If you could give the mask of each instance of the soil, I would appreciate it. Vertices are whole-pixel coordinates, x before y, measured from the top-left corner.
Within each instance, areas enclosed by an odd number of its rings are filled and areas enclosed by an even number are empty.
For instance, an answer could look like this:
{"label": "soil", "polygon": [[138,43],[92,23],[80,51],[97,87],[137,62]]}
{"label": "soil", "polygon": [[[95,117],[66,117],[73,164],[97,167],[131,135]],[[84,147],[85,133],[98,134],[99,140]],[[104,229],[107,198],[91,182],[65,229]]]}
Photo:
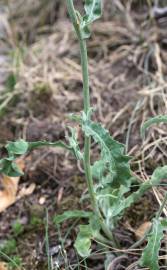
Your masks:
{"label": "soil", "polygon": [[[112,1],[104,1],[104,12],[102,20],[97,21],[92,28],[92,36],[88,43],[91,101],[92,106],[96,108],[93,118],[100,121],[107,127],[114,138],[125,144],[127,152],[134,157],[130,163],[136,174],[144,176],[145,180],[157,165],[163,165],[166,161],[166,145],[163,139],[166,132],[166,126],[154,127],[148,132],[146,141],[142,141],[140,134],[140,126],[149,117],[159,114],[167,114],[166,101],[166,81],[167,72],[166,63],[167,55],[166,32],[166,20],[150,18],[150,13],[152,9],[145,0],[141,1]],[[49,0],[44,8],[39,0],[33,5],[34,1],[19,0],[10,2],[7,10],[6,4],[2,4],[4,17],[7,23],[4,33],[5,46],[9,47],[9,52],[3,52],[9,65],[5,72],[11,87],[2,80],[2,95],[4,90],[12,94],[12,98],[0,112],[1,116],[0,129],[0,142],[2,147],[7,140],[14,140],[21,137],[29,141],[44,140],[55,141],[60,139],[64,140],[68,133],[68,125],[74,125],[67,115],[71,113],[77,113],[83,110],[82,97],[82,80],[78,44],[70,22],[67,16],[65,5],[62,1]],[[75,158],[66,152],[49,148],[43,148],[32,152],[24,158],[26,166],[24,175],[20,181],[19,190],[34,182],[36,186],[35,191],[30,195],[19,200],[10,207],[0,214],[0,246],[4,246],[4,242],[14,239],[16,243],[7,255],[12,258],[19,257],[22,261],[21,269],[43,270],[48,268],[48,253],[52,260],[53,269],[104,269],[105,256],[98,244],[94,243],[92,249],[95,255],[84,261],[78,257],[73,246],[80,221],[76,220],[64,223],[59,229],[54,223],[54,216],[66,210],[79,209],[90,209],[89,203],[81,202],[80,198],[85,194],[87,188],[83,171],[80,164],[75,162]],[[158,207],[157,197],[150,191],[136,204],[126,214],[120,222],[115,232],[119,239],[123,250],[127,250],[136,240],[135,232],[140,225],[151,220]],[[106,270],[139,269],[136,263],[142,250],[131,252],[122,252],[123,257],[113,258],[112,250],[107,252],[112,265]],[[18,233],[14,228],[16,221],[21,224],[22,230]],[[82,133],[78,133],[81,147],[83,147]],[[163,196],[162,188],[156,188],[159,195]],[[49,236],[49,247],[46,249],[46,236]],[[11,85],[11,75],[16,78],[16,82]],[[95,146],[92,155],[96,157],[97,151]],[[154,143],[160,137],[162,141]],[[1,260],[6,260],[3,255]],[[80,4],[76,1],[80,10]],[[61,240],[66,236],[65,241]]]}

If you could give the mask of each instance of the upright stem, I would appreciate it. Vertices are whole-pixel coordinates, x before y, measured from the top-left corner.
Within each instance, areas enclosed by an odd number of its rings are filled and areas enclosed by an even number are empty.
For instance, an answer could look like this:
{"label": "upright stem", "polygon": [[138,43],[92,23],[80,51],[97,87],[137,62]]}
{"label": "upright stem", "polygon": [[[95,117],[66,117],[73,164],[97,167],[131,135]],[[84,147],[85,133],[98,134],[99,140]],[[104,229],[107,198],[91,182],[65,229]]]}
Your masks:
{"label": "upright stem", "polygon": [[[90,108],[90,102],[89,83],[88,62],[87,56],[87,52],[86,41],[82,39],[78,20],[74,7],[73,2],[72,0],[67,0],[67,7],[74,27],[78,38],[79,40],[81,59],[82,72],[83,80],[83,89],[84,107],[84,111],[86,115],[87,115]],[[90,137],[85,136],[84,149],[84,166],[87,182],[89,192],[91,199],[92,206],[95,212],[96,210],[97,212],[96,200],[93,187],[93,181],[91,172],[90,161]]]}
{"label": "upright stem", "polygon": [[[67,2],[67,7],[74,27],[79,41],[81,58],[82,73],[83,81],[83,88],[84,108],[84,112],[88,117],[88,113],[90,109],[90,102],[89,81],[88,62],[86,41],[83,39],[81,34],[79,18],[77,17],[75,9],[74,10],[73,0],[66,0]],[[98,206],[97,204],[96,197],[94,192],[93,181],[91,170],[90,155],[90,149],[91,139],[90,137],[85,135],[84,142],[84,167],[87,183],[88,189],[90,196],[92,206],[95,214],[99,219],[102,229],[108,238],[114,241],[112,234],[108,228],[107,227],[103,219]]]}

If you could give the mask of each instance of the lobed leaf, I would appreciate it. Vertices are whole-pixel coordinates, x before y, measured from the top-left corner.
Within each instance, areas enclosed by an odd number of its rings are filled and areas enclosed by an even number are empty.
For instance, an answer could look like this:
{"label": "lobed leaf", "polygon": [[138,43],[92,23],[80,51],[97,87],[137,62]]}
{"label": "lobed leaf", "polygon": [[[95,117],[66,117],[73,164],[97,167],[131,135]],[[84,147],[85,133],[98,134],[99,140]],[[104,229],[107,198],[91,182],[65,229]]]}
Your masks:
{"label": "lobed leaf", "polygon": [[85,4],[84,7],[86,14],[84,18],[87,23],[91,23],[96,20],[100,18],[102,14],[102,1],[100,0],[85,0]]}
{"label": "lobed leaf", "polygon": [[93,22],[101,17],[102,13],[102,1],[100,0],[85,0],[85,4],[84,6],[85,12],[86,14],[81,18],[80,16],[80,23],[81,21],[80,28],[82,36],[82,38],[89,38],[90,36],[90,32],[89,25]]}
{"label": "lobed leaf", "polygon": [[82,128],[86,135],[88,136],[92,136],[95,141],[96,142],[100,144],[101,148],[101,159],[95,163],[92,169],[93,173],[95,171],[95,167],[97,168],[98,166],[98,174],[100,178],[105,174],[112,185],[118,187],[122,184],[127,185],[128,187],[129,183],[128,181],[131,177],[130,167],[129,163],[130,157],[124,154],[124,145],[118,142],[111,137],[108,131],[99,124],[91,121],[85,121],[83,124]]}
{"label": "lobed leaf", "polygon": [[158,262],[158,258],[160,247],[161,241],[163,237],[163,230],[164,228],[160,220],[154,219],[153,222],[152,229],[148,237],[148,241],[147,245],[143,251],[142,256],[139,262],[139,265],[143,267],[147,267],[151,270],[156,270],[160,269],[159,266]]}
{"label": "lobed leaf", "polygon": [[100,159],[95,162],[92,167],[92,173],[93,177],[97,180],[94,187],[98,204],[106,220],[107,226],[112,230],[118,217],[116,216],[121,213],[124,208],[124,196],[130,189],[131,182],[132,180],[129,162],[130,159],[131,158],[124,154],[124,145],[118,142],[111,137],[108,131],[99,124],[88,120],[86,117],[83,122],[82,128],[86,135],[93,137],[94,141],[100,145]]}
{"label": "lobed leaf", "polygon": [[141,136],[144,137],[145,135],[145,130],[151,126],[151,125],[159,123],[167,123],[167,115],[161,115],[151,118],[144,123],[141,128]]}
{"label": "lobed leaf", "polygon": [[124,154],[124,146],[112,138],[107,130],[102,127],[101,125],[85,119],[82,126],[83,130],[87,136],[92,136],[95,141],[100,144],[101,148],[101,154],[100,159],[93,164],[92,169],[92,174],[98,181],[94,187],[96,193],[96,197],[100,208],[106,220],[107,226],[113,229],[115,224],[122,215],[124,211],[134,203],[140,199],[143,194],[153,186],[159,184],[161,180],[167,178],[167,166],[162,167],[158,168],[154,171],[150,180],[146,182],[141,184],[138,190],[127,196],[132,184],[133,177],[131,177],[131,173],[129,163],[130,158]]}
{"label": "lobed leaf", "polygon": [[156,168],[152,175],[150,180],[145,182],[141,184],[138,190],[127,197],[123,197],[122,195],[122,199],[118,198],[112,208],[112,218],[116,217],[121,214],[122,211],[128,208],[134,203],[138,201],[144,194],[147,191],[152,187],[159,184],[161,180],[167,178],[167,166],[163,166],[163,167]]}

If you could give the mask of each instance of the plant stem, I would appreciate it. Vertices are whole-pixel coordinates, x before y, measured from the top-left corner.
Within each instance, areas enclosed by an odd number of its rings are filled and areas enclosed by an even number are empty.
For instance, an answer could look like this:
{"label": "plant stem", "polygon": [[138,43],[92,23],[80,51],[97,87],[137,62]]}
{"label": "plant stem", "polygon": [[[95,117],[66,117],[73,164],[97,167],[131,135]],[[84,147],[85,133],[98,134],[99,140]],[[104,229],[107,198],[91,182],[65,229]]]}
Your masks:
{"label": "plant stem", "polygon": [[[90,102],[89,83],[88,63],[87,54],[86,41],[81,39],[79,40],[80,46],[81,62],[82,70],[83,82],[83,86],[84,106],[84,111],[87,116],[90,108]],[[90,149],[91,139],[90,137],[85,135],[84,148],[84,166],[87,182],[89,192],[91,199],[92,205],[94,210],[96,211],[96,200],[94,192],[92,175],[91,171],[90,158]]]}
{"label": "plant stem", "polygon": [[[74,27],[78,38],[79,40],[81,59],[82,72],[83,82],[83,89],[84,109],[84,113],[87,115],[89,111],[90,107],[90,102],[89,83],[88,62],[86,41],[82,39],[78,20],[75,9],[74,10],[73,0],[67,0],[67,5],[68,11],[72,21]],[[89,136],[85,136],[84,149],[84,165],[85,173],[87,181],[88,189],[90,195],[92,206],[94,211],[97,211],[96,200],[94,192],[92,174],[91,175],[90,156],[90,145],[91,141]]]}
{"label": "plant stem", "polygon": [[[73,0],[66,0],[67,2],[67,6],[69,14],[76,32],[79,41],[81,58],[82,73],[83,81],[83,89],[84,109],[84,113],[88,116],[90,108],[90,102],[89,81],[88,62],[86,41],[82,38],[80,27],[80,22],[75,10],[73,3]],[[92,206],[95,214],[99,219],[102,229],[106,236],[113,242],[114,246],[116,246],[113,235],[112,234],[105,223],[102,217],[101,213],[97,204],[95,192],[94,193],[93,180],[91,171],[90,154],[91,137],[85,135],[84,142],[84,167],[87,183],[88,189],[90,196]]]}

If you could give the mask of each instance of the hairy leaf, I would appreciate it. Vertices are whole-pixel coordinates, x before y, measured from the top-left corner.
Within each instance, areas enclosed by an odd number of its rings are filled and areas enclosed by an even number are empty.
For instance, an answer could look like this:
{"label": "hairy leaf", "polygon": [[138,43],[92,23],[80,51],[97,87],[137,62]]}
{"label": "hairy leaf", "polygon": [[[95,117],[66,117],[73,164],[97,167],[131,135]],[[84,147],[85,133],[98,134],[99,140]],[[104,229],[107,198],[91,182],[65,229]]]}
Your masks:
{"label": "hairy leaf", "polygon": [[125,195],[130,191],[130,187],[127,187],[122,185],[118,188],[115,189],[110,186],[106,186],[105,188],[101,188],[100,191],[96,190],[97,198],[101,209],[106,219],[106,222],[108,226],[112,229],[114,228],[115,224],[120,218],[123,214],[126,209],[130,207],[133,203],[137,202],[144,194],[146,192],[152,187],[157,185],[161,183],[159,182],[167,177],[167,166],[156,168],[152,175],[150,180],[143,183],[142,183],[137,191],[132,193],[129,196]]}
{"label": "hairy leaf", "polygon": [[54,222],[57,224],[59,224],[63,222],[68,219],[75,218],[90,218],[92,216],[92,212],[89,212],[77,210],[73,210],[71,211],[66,211],[62,214],[60,215],[56,215],[54,218]]}
{"label": "hairy leaf", "polygon": [[[111,137],[108,131],[99,124],[91,121],[85,121],[83,124],[83,130],[87,136],[92,136],[95,141],[96,142],[100,144],[101,148],[101,159],[95,163],[96,169],[98,166],[98,174],[101,179],[101,176],[105,174],[105,177],[108,177],[108,181],[114,185],[112,186],[118,186],[122,184],[129,186],[128,178],[129,179],[131,178],[130,167],[129,163],[130,157],[124,154],[124,145],[119,143]],[[95,171],[94,167],[91,171]]]}
{"label": "hairy leaf", "polygon": [[80,18],[81,23],[80,28],[81,29],[82,37],[85,39],[90,37],[90,32],[89,25],[93,22],[101,17],[102,13],[102,0],[85,0],[85,6],[84,4],[85,12],[86,13],[83,18]]}
{"label": "hairy leaf", "polygon": [[161,241],[163,237],[163,229],[164,229],[161,222],[159,220],[155,219],[153,221],[152,229],[148,237],[148,241],[147,245],[144,250],[142,254],[142,256],[139,262],[140,266],[144,267],[148,267],[151,270],[157,270],[159,269],[158,258],[160,246]]}
{"label": "hairy leaf", "polygon": [[85,0],[85,6],[84,6],[86,14],[84,18],[87,23],[91,23],[96,20],[100,18],[102,13],[102,1],[100,0]]}
{"label": "hairy leaf", "polygon": [[151,125],[159,123],[167,123],[167,115],[161,115],[151,118],[144,123],[141,128],[141,135],[143,138],[145,134],[145,130],[151,126]]}
{"label": "hairy leaf", "polygon": [[96,180],[96,184],[94,187],[98,204],[106,220],[107,226],[113,229],[116,218],[114,219],[111,217],[116,217],[115,210],[119,215],[122,211],[123,204],[120,203],[125,199],[124,196],[129,190],[131,183],[132,179],[131,175],[129,162],[130,158],[124,154],[124,145],[119,143],[111,137],[108,131],[99,124],[88,120],[89,119],[84,119],[82,128],[87,136],[92,136],[95,142],[97,142],[100,146],[100,159],[95,162],[92,167],[92,175]]}
{"label": "hairy leaf", "polygon": [[118,221],[121,216],[122,212],[124,209],[124,203],[125,199],[124,195],[129,191],[129,187],[128,187],[121,185],[120,187],[115,189],[109,186],[107,186],[104,188],[103,188],[98,192],[97,193],[97,197],[100,208],[103,213],[103,214],[105,217],[107,226],[112,230],[115,226],[117,221]]}
{"label": "hairy leaf", "polygon": [[152,175],[150,180],[145,182],[141,184],[138,190],[127,197],[122,197],[122,199],[120,199],[116,200],[116,204],[114,206],[113,204],[112,213],[112,218],[117,216],[122,213],[121,212],[129,207],[134,203],[138,201],[144,194],[147,191],[152,187],[159,184],[161,180],[167,178],[167,166],[156,168]]}
{"label": "hairy leaf", "polygon": [[159,184],[161,180],[167,177],[167,166],[162,167],[158,168],[154,171],[152,176],[150,180],[144,183],[142,183],[137,191],[132,193],[128,196],[132,183],[132,179],[130,171],[129,160],[130,158],[124,155],[124,146],[116,141],[109,135],[108,131],[99,125],[86,119],[83,123],[83,130],[87,136],[92,136],[96,142],[100,144],[101,148],[101,156],[100,160],[96,161],[92,167],[92,174],[98,181],[95,186],[96,197],[100,208],[106,220],[107,225],[113,230],[115,224],[122,215],[124,211],[134,203],[140,199],[143,194],[153,186]]}

